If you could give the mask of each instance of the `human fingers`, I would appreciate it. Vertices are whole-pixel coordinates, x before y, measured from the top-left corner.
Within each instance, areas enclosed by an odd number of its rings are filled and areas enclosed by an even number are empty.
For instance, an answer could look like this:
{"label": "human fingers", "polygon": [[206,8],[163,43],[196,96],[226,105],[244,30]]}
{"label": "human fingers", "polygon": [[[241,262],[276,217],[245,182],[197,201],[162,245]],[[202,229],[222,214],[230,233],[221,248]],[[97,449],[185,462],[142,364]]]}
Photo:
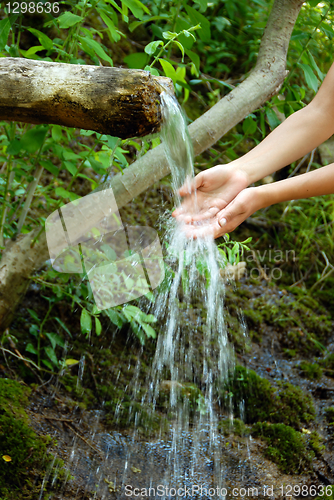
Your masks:
{"label": "human fingers", "polygon": [[179,188],[178,192],[181,197],[184,197],[192,193],[198,189],[202,186],[204,181],[204,177],[203,172],[200,172],[195,178],[190,181],[188,180]]}

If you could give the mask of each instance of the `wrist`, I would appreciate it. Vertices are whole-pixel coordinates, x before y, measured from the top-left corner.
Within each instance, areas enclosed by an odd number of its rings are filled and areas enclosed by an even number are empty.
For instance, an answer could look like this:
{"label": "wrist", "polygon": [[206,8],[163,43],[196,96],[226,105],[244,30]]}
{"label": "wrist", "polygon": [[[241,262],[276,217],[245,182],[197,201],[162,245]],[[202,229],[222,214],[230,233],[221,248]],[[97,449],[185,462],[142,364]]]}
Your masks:
{"label": "wrist", "polygon": [[275,201],[272,190],[273,184],[266,184],[252,188],[255,192],[255,194],[254,198],[256,206],[256,210],[262,209],[267,207],[275,203]]}

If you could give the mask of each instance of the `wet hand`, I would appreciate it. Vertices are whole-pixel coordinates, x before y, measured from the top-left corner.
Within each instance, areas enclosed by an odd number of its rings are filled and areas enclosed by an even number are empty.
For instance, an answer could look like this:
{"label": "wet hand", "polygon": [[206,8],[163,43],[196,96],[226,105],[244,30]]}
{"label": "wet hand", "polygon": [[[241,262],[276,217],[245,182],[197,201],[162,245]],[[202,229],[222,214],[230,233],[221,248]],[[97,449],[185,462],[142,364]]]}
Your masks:
{"label": "wet hand", "polygon": [[211,236],[217,238],[227,233],[230,233],[252,214],[263,206],[262,198],[259,194],[259,188],[253,187],[242,190],[226,207],[225,207],[208,220],[199,222],[195,221],[190,224],[185,224],[182,228],[188,238],[193,238]]}
{"label": "wet hand", "polygon": [[245,172],[235,168],[231,162],[229,165],[218,165],[200,173],[195,178],[190,184],[182,186],[179,191],[180,196],[183,197],[182,204],[173,212],[173,216],[180,222],[184,222],[187,224],[191,224],[196,221],[200,221],[213,218],[234,199],[236,195],[248,185],[248,178]]}

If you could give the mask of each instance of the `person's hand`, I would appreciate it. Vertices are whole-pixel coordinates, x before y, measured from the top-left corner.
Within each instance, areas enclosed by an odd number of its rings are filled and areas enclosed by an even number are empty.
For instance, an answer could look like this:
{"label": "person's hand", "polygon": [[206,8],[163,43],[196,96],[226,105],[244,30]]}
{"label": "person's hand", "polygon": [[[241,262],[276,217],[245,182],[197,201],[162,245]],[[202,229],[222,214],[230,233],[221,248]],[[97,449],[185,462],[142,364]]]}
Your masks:
{"label": "person's hand", "polygon": [[259,187],[252,187],[243,190],[224,208],[218,212],[210,220],[203,222],[194,222],[191,224],[185,224],[182,228],[188,238],[195,238],[209,236],[213,236],[213,238],[217,238],[227,233],[231,232],[237,227],[246,219],[256,211],[264,206],[263,198]]}
{"label": "person's hand", "polygon": [[183,199],[181,204],[172,214],[178,221],[182,221],[188,224],[197,221],[213,218],[234,199],[240,191],[247,187],[249,183],[247,174],[240,169],[236,169],[233,162],[227,165],[218,165],[200,173],[193,180],[190,185],[186,184],[179,189],[179,194]]}

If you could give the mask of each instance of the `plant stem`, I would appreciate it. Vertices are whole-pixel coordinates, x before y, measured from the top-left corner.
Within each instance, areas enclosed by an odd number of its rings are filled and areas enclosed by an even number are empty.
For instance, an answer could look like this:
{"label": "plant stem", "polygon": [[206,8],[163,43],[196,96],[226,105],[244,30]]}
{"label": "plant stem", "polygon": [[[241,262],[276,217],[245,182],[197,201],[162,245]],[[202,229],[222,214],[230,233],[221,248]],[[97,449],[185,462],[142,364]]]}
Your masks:
{"label": "plant stem", "polygon": [[38,366],[40,369],[40,342],[44,325],[52,309],[54,304],[52,304],[54,303],[50,304],[49,308],[40,326],[40,330],[38,338],[38,349],[37,347],[38,355]]}
{"label": "plant stem", "polygon": [[35,171],[34,175],[34,179],[30,184],[28,188],[27,197],[20,216],[18,223],[16,236],[18,236],[19,235],[24,224],[29,210],[32,202],[33,197],[44,169],[44,167],[40,165],[39,165]]}
{"label": "plant stem", "polygon": [[7,175],[6,182],[5,191],[3,199],[3,204],[0,222],[0,246],[4,246],[4,229],[8,204],[7,204],[9,196],[9,190],[14,178],[14,171],[12,170],[12,166],[11,157],[9,157],[9,159],[7,163]]}

